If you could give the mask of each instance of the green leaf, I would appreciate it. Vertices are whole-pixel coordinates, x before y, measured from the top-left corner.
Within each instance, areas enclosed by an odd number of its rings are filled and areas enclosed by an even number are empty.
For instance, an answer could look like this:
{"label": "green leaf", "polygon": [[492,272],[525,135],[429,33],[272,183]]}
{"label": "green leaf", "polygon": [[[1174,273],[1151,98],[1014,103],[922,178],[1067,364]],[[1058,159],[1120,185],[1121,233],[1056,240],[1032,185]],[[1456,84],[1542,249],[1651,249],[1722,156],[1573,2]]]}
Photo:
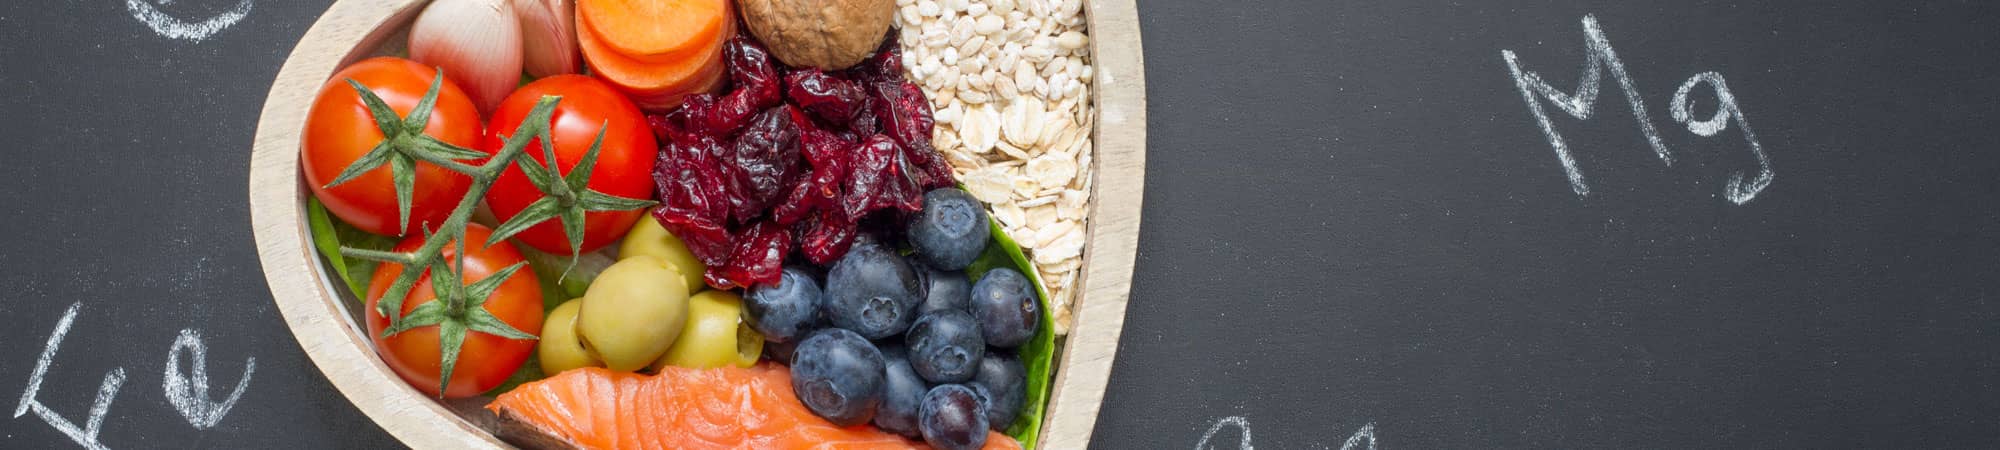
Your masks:
{"label": "green leaf", "polygon": [[350,225],[333,216],[316,198],[308,198],[309,227],[317,250],[353,295],[353,300],[360,301],[366,294],[370,278],[379,263],[368,260],[342,257],[340,247],[376,250],[386,250],[392,248],[396,241],[392,238],[368,233]]}
{"label": "green leaf", "polygon": [[491,246],[502,242],[518,233],[557,216],[560,209],[559,202],[554,198],[545,196],[535,201],[495,229],[485,245]]}
{"label": "green leaf", "polygon": [[327,262],[344,284],[350,279],[348,268],[344,258],[339,256],[340,242],[333,225],[331,215],[315,197],[309,197],[307,206],[308,222],[315,249],[322,255],[328,255]]}
{"label": "green leaf", "polygon": [[399,234],[407,234],[414,193],[415,161],[408,156],[398,153],[390,156],[392,177],[399,214]]}
{"label": "green leaf", "polygon": [[645,208],[655,205],[657,202],[650,200],[626,198],[614,196],[591,190],[582,190],[578,200],[578,205],[587,211],[624,211]]}
{"label": "green leaf", "polygon": [[993,268],[1006,267],[1019,271],[1034,284],[1041,313],[1041,324],[1031,338],[1019,348],[1019,357],[1026,371],[1025,399],[1021,415],[1006,429],[1006,433],[1021,443],[1024,449],[1035,449],[1047,402],[1053,386],[1053,364],[1057,350],[1053,332],[1053,319],[1044,285],[1031,261],[1024,255],[1019,245],[1005,234],[1004,228],[996,221],[990,221],[992,240],[982,255],[966,268],[967,274],[975,281]]}
{"label": "green leaf", "polygon": [[582,255],[576,258],[542,252],[533,248],[524,246],[519,249],[530,262],[530,266],[539,278],[544,289],[545,310],[551,310],[565,301],[582,296],[596,276],[617,261],[600,252]]}
{"label": "green leaf", "polygon": [[434,299],[418,306],[405,315],[395,320],[381,333],[380,337],[388,337],[407,330],[419,327],[449,322],[447,315],[448,305],[441,299]]}
{"label": "green leaf", "polygon": [[328,188],[345,183],[363,174],[378,168],[388,161],[395,152],[388,141],[384,140],[376,145],[373,149],[359,157],[332,180],[324,186]]}
{"label": "green leaf", "polygon": [[406,129],[421,131],[427,127],[427,123],[441,90],[441,84],[444,79],[441,67],[436,73],[426,93],[416,106],[412,108],[410,115],[403,120],[403,124]]}
{"label": "green leaf", "polygon": [[515,164],[529,179],[532,185],[539,187],[547,185],[555,181],[555,177],[548,172],[548,169],[535,162],[533,158],[524,156],[518,157],[514,160]]}
{"label": "green leaf", "polygon": [[402,128],[397,115],[389,105],[382,99],[366,87],[354,79],[350,78],[346,80],[351,87],[356,90],[363,103],[368,109],[379,130],[385,137],[391,139],[401,134]]}
{"label": "green leaf", "polygon": [[578,163],[573,166],[564,178],[572,191],[583,191],[587,189],[587,183],[592,174],[597,159],[598,159],[608,125],[608,121],[604,126],[600,128],[591,145]]}
{"label": "green leaf", "polygon": [[471,308],[467,310],[466,324],[470,330],[509,339],[520,340],[535,340],[540,337],[519,330],[499,319],[483,308]]}
{"label": "green leaf", "polygon": [[442,356],[439,393],[441,398],[447,390],[461,351],[467,330],[466,324],[457,320],[445,320],[438,324],[440,352]]}
{"label": "green leaf", "polygon": [[[558,160],[553,150],[554,144],[553,138],[549,127],[541,127],[539,135],[539,141],[544,153],[544,161],[546,168],[546,173],[552,177],[547,184],[536,185],[545,193],[550,196],[561,198],[569,197],[571,191],[566,181],[568,179],[563,173]],[[576,171],[572,170],[572,174]]]}
{"label": "green leaf", "polygon": [[431,277],[430,281],[436,301],[446,303],[449,309],[460,294],[464,287],[457,281],[462,269],[456,271],[444,261],[440,260],[432,263],[430,273]]}
{"label": "green leaf", "polygon": [[529,263],[524,261],[509,266],[470,285],[466,289],[468,300],[467,307],[478,307],[483,305],[500,285]]}
{"label": "green leaf", "polygon": [[585,232],[585,218],[583,209],[575,207],[561,208],[560,215],[562,224],[572,251],[571,258],[581,255],[580,248]]}
{"label": "green leaf", "polygon": [[427,135],[416,135],[417,143],[416,150],[444,157],[446,159],[459,160],[468,159],[483,158],[491,155],[482,152],[443,141]]}

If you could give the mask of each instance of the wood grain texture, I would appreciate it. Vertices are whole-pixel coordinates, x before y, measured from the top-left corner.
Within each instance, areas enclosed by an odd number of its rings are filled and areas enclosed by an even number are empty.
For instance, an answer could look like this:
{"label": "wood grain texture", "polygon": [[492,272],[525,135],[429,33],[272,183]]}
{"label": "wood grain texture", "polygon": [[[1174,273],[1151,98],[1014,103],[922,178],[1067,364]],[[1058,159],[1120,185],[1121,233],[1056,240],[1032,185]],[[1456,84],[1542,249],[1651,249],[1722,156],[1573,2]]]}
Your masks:
{"label": "wood grain texture", "polygon": [[279,72],[260,117],[253,148],[249,190],[253,227],[260,260],[271,295],[303,348],[334,386],[363,412],[397,439],[416,448],[499,448],[506,445],[407,385],[376,357],[367,336],[347,316],[312,248],[302,209],[306,192],[300,182],[298,156],[305,117],[316,92],[338,67],[367,52],[414,16],[423,0],[344,0],[334,3],[301,40]]}
{"label": "wood grain texture", "polygon": [[1080,294],[1075,302],[1074,325],[1058,359],[1056,384],[1039,441],[1044,449],[1079,449],[1088,446],[1109,377],[1125,319],[1139,233],[1144,182],[1146,135],[1144,62],[1135,0],[1094,0],[1086,2],[1095,74],[1092,85],[1098,117],[1093,135],[1095,174],[1083,272],[1079,277]]}
{"label": "wood grain texture", "polygon": [[[301,184],[298,163],[300,140],[307,111],[317,91],[336,69],[369,54],[397,35],[427,0],[339,0],[316,22],[286,60],[266,100],[253,146],[249,193],[255,239],[267,284],[289,327],[311,359],[339,391],[390,434],[414,448],[501,448],[509,446],[478,425],[408,386],[374,355],[369,339],[348,314],[312,247],[303,212],[307,192]],[[1100,114],[1093,135],[1096,167],[1091,224],[1073,329],[1057,362],[1057,379],[1040,439],[1043,448],[1064,449],[1087,447],[1108,379],[1124,318],[1138,235],[1144,166],[1145,134],[1144,78],[1136,6],[1132,0],[1105,0],[1087,4],[1097,75],[1093,85]]]}

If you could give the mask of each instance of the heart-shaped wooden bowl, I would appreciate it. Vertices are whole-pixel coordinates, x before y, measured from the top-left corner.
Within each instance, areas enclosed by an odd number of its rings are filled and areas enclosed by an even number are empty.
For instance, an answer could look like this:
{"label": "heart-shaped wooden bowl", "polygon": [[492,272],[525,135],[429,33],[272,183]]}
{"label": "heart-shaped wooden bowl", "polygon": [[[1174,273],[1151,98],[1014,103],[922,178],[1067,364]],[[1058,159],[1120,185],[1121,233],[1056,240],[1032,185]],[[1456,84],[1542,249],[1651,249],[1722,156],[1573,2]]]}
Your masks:
{"label": "heart-shaped wooden bowl", "polygon": [[[283,65],[265,102],[253,148],[249,193],[256,244],[269,290],[298,342],[334,386],[371,419],[404,443],[420,448],[493,448],[510,446],[494,435],[496,423],[475,404],[437,402],[407,385],[378,358],[364,329],[359,327],[312,246],[304,211],[308,193],[302,185],[299,158],[302,132],[307,112],[317,90],[339,67],[369,55],[406,28],[427,0],[337,0],[304,36]],[[1092,88],[1099,111],[1094,137],[1095,180],[1084,265],[1074,303],[1074,324],[1057,359],[1055,385],[1039,439],[1042,448],[1083,448],[1089,441],[1109,375],[1124,319],[1139,227],[1145,151],[1145,118],[1143,65],[1134,0],[1089,0],[1087,10],[1096,74]]]}

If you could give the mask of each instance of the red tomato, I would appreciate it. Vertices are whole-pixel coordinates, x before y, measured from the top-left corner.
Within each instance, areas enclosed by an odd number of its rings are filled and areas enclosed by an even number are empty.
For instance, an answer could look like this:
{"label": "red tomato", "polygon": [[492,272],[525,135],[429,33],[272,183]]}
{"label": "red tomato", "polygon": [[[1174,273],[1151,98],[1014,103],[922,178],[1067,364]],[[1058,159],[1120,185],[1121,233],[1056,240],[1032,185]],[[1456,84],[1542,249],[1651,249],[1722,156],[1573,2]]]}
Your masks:
{"label": "red tomato", "polygon": [[[359,95],[346,81],[352,79],[367,87],[401,116],[407,116],[425,94],[437,73],[435,68],[409,60],[390,57],[377,57],[358,62],[339,71],[322,87],[307,115],[300,162],[309,188],[328,210],[348,223],[374,234],[395,236],[404,234],[389,163],[331,188],[324,187],[351,164],[383,141],[385,137]],[[425,223],[435,226],[442,223],[468,190],[471,178],[431,164],[417,161],[408,232],[419,235]],[[443,82],[436,105],[423,131],[442,141],[469,148],[476,145],[483,130],[477,110],[467,95],[448,79]]]}
{"label": "red tomato", "polygon": [[[642,112],[627,97],[596,78],[578,75],[561,75],[539,79],[510,94],[495,111],[480,149],[494,155],[504,144],[502,137],[511,135],[544,95],[562,96],[552,115],[551,138],[556,141],[554,153],[563,174],[567,174],[586,154],[601,127],[606,135],[587,186],[594,191],[618,197],[648,200],[654,194],[651,176],[660,148]],[[504,223],[544,195],[517,166],[511,166],[495,182],[485,197],[497,217]],[[643,209],[585,213],[585,230],[580,252],[588,253],[617,241],[644,213]],[[566,255],[572,252],[560,220],[550,218],[513,236],[521,242],[545,252]],[[538,139],[527,146],[524,154],[546,167],[545,154]]]}
{"label": "red tomato", "polygon": [[[435,325],[409,329],[385,338],[380,335],[389,325],[388,319],[377,311],[377,303],[404,268],[401,264],[383,263],[373,274],[367,298],[366,321],[377,350],[388,365],[409,384],[429,395],[438,395],[442,365],[439,328]],[[458,398],[476,395],[497,387],[511,376],[536,349],[536,340],[511,339],[475,331],[467,331],[445,398]],[[540,283],[529,268],[523,267],[499,285],[483,305],[485,310],[515,329],[539,336],[543,322],[543,303]],[[472,284],[525,259],[519,251],[506,244],[484,246],[492,230],[477,224],[469,224],[460,242],[475,243],[464,259],[465,284]],[[428,271],[421,276],[402,304],[402,315],[435,298]],[[394,251],[412,252],[423,245],[422,236],[412,236],[399,243]],[[455,265],[458,242],[444,246],[441,257]]]}

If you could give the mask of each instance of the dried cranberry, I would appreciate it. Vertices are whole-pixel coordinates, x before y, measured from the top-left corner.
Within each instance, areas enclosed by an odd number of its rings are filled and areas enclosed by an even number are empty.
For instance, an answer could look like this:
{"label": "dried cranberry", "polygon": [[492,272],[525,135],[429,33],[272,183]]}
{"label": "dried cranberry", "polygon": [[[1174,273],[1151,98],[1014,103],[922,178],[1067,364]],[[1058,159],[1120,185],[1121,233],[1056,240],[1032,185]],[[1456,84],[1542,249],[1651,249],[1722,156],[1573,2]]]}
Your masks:
{"label": "dried cranberry", "polygon": [[745,223],[761,214],[769,205],[787,192],[786,184],[791,182],[801,157],[799,128],[793,121],[795,109],[787,104],[766,110],[755,117],[735,140],[732,154],[724,160],[740,202],[733,205],[732,215],[740,223]]}
{"label": "dried cranberry", "polygon": [[870,135],[882,133],[882,127],[881,120],[875,111],[874,105],[877,101],[870,96],[856,112],[853,119],[847,123],[846,138],[850,140],[857,141]]}
{"label": "dried cranberry", "polygon": [[[931,106],[918,85],[902,81],[876,82],[871,85],[871,109],[881,122],[882,132],[892,138],[900,145],[909,148],[926,150],[926,155],[935,153],[929,142],[934,127]],[[926,160],[916,159],[920,164]]]}
{"label": "dried cranberry", "polygon": [[802,174],[795,180],[785,199],[772,209],[774,220],[781,224],[790,225],[798,222],[814,212],[823,209],[838,209],[848,172],[848,155],[855,144],[840,138],[831,133],[813,126],[808,122],[800,122],[800,139],[809,171]]}
{"label": "dried cranberry", "polygon": [[718,98],[712,94],[704,93],[686,96],[681,106],[666,115],[670,122],[678,123],[680,136],[673,139],[688,140],[703,136],[721,138],[725,133],[717,131],[714,124],[716,120],[710,117],[716,114]]}
{"label": "dried cranberry", "polygon": [[[852,148],[855,144],[852,140],[844,139],[833,133],[804,122],[801,126],[801,140],[804,155],[809,162],[816,167],[845,161],[850,157]],[[841,178],[845,179],[844,170]]]}
{"label": "dried cranberry", "polygon": [[791,101],[826,123],[833,124],[848,124],[854,119],[855,113],[865,105],[867,94],[858,84],[829,75],[816,68],[808,68],[793,71],[785,77],[788,88],[786,94]]}
{"label": "dried cranberry", "polygon": [[891,29],[874,54],[854,67],[847,70],[852,79],[871,82],[890,80],[902,80],[903,68],[900,47],[897,42],[897,30]]}
{"label": "dried cranberry", "polygon": [[730,39],[725,48],[725,59],[734,85],[733,90],[714,102],[713,111],[706,115],[704,123],[707,133],[718,136],[734,133],[747,124],[749,119],[760,111],[779,104],[781,100],[782,88],[780,75],[771,62],[767,51],[755,41],[742,35]]}
{"label": "dried cranberry", "polygon": [[653,176],[661,205],[654,213],[655,218],[667,229],[686,243],[691,252],[708,264],[718,264],[728,261],[732,239],[725,227],[729,203],[727,193],[722,189],[726,180],[712,150],[721,146],[716,140],[706,137],[687,141],[670,140],[659,156]]}
{"label": "dried cranberry", "polygon": [[875,210],[893,208],[913,211],[921,209],[921,191],[917,183],[912,179],[908,162],[901,150],[892,139],[879,134],[870,136],[855,149],[845,193],[842,199],[843,212],[849,217],[861,217]]}
{"label": "dried cranberry", "polygon": [[925,150],[906,148],[906,154],[929,153],[927,162],[917,164],[917,170],[920,176],[916,177],[923,191],[927,192],[934,189],[948,187],[956,185],[952,168],[947,160],[933,149]]}
{"label": "dried cranberry", "polygon": [[773,60],[766,49],[747,34],[734,37],[725,44],[725,63],[732,85],[727,93],[690,95],[679,109],[648,119],[664,146],[654,176],[662,206],[654,216],[711,267],[704,279],[718,289],[777,282],[784,261],[794,247],[809,261],[828,265],[842,256],[871,229],[898,222],[921,209],[924,191],[953,184],[950,166],[929,141],[934,125],[929,102],[920,88],[904,79],[900,50],[892,30],[874,55],[852,68],[832,73],[810,68],[791,70]]}
{"label": "dried cranberry", "polygon": [[682,114],[680,109],[676,109],[672,113],[651,115],[647,116],[648,122],[658,142],[667,142],[677,139],[685,133],[684,124],[684,115],[678,117],[673,114]]}
{"label": "dried cranberry", "polygon": [[828,208],[798,224],[799,248],[808,261],[822,265],[831,264],[843,255],[855,243],[858,233],[857,225],[851,220],[845,217],[838,208]]}
{"label": "dried cranberry", "polygon": [[768,221],[761,221],[742,230],[727,264],[713,265],[703,274],[706,284],[718,289],[746,288],[759,284],[772,284],[778,282],[781,275],[784,258],[789,254],[792,245],[790,233],[783,227]]}
{"label": "dried cranberry", "polygon": [[747,98],[762,109],[781,102],[781,76],[764,46],[745,34],[740,34],[730,40],[725,47],[725,56],[730,77],[734,84],[733,89],[738,92],[751,92]]}

